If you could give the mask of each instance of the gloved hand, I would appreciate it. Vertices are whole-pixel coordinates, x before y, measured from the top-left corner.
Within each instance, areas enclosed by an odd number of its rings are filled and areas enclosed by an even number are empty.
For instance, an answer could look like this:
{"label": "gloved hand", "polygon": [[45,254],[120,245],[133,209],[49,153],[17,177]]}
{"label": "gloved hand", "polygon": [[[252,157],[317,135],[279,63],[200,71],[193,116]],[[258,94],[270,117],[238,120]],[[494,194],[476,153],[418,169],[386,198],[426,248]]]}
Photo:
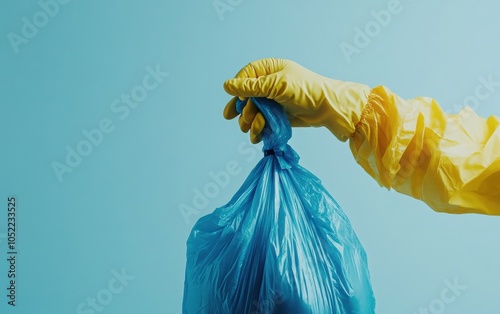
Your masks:
{"label": "gloved hand", "polygon": [[[324,77],[309,70],[290,60],[271,58],[252,62],[239,71],[234,79],[227,80],[224,84],[225,91],[235,97],[227,104],[224,110],[224,117],[229,120],[238,116],[235,105],[237,98],[264,97],[274,100],[283,106],[287,113],[292,126],[312,126],[317,127],[326,126],[340,141],[346,141],[354,132],[356,123],[360,120],[361,113],[365,106],[371,89],[366,85],[350,82],[344,82]],[[265,119],[254,104],[248,101],[239,119],[240,128],[245,133],[251,130],[250,137],[252,143],[258,143],[261,139],[261,133],[265,125]]]}

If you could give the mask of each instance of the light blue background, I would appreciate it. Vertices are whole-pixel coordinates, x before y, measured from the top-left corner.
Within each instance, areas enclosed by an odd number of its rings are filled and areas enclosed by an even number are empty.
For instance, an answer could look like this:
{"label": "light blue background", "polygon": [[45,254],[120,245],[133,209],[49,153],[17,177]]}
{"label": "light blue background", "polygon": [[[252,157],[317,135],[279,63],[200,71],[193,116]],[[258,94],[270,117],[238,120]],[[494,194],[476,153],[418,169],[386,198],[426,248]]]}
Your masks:
{"label": "light blue background", "polygon": [[[181,313],[186,239],[196,219],[228,201],[260,158],[244,134],[239,132],[236,121],[224,121],[221,110],[229,99],[221,84],[251,60],[267,57],[290,58],[317,72],[330,77],[375,85],[384,84],[403,97],[432,96],[450,113],[467,97],[473,95],[480,76],[500,80],[500,42],[498,38],[500,4],[494,1],[459,4],[455,1],[414,0],[401,2],[402,12],[393,16],[391,21],[349,64],[339,48],[342,41],[352,45],[356,27],[363,28],[375,18],[369,12],[386,8],[390,1],[295,1],[233,0],[232,10],[219,17],[211,1],[72,1],[59,7],[57,14],[15,53],[7,35],[10,31],[20,35],[24,16],[30,19],[41,9],[36,1],[3,2],[0,19],[0,88],[1,92],[0,135],[2,145],[0,219],[0,313],[77,313],[77,305],[107,289],[113,270],[126,272],[135,277],[100,313]],[[291,144],[301,156],[301,164],[320,177],[347,213],[368,254],[378,313],[418,313],[419,308],[436,304],[448,280],[468,286],[442,313],[498,313],[500,306],[498,295],[500,218],[475,215],[456,216],[436,213],[418,201],[381,188],[354,162],[347,144],[339,142],[324,129],[300,129],[295,131]],[[18,307],[6,306],[7,266],[5,262],[6,200],[10,194],[18,197]],[[51,166],[54,161],[64,163],[67,145],[74,148],[84,137],[81,130],[96,128],[102,118],[109,118],[115,127],[87,157],[59,182]],[[157,67],[170,74],[123,121],[110,107],[112,102],[142,82],[147,66]],[[182,204],[190,206],[195,192],[214,182],[209,173],[222,171],[233,160],[241,171],[186,223],[178,208]],[[500,115],[500,88],[476,108],[481,116]]]}

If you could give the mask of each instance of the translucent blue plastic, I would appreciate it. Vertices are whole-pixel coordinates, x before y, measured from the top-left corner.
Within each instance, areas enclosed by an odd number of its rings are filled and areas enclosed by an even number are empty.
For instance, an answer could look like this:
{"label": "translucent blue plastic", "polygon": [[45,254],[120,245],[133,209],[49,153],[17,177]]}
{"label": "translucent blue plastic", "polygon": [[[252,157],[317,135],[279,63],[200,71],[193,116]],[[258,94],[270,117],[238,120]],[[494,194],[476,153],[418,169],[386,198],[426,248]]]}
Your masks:
{"label": "translucent blue plastic", "polygon": [[[280,313],[301,314],[306,313],[367,314],[374,313],[375,303],[370,281],[365,252],[342,209],[322,185],[319,179],[298,164],[299,157],[287,143],[291,136],[291,128],[282,107],[273,101],[263,98],[251,99],[266,117],[266,124],[263,137],[265,156],[251,172],[247,179],[228,204],[199,219],[193,228],[187,243],[187,261],[184,291],[183,314],[261,314]],[[237,102],[237,108],[240,113],[246,101]]]}

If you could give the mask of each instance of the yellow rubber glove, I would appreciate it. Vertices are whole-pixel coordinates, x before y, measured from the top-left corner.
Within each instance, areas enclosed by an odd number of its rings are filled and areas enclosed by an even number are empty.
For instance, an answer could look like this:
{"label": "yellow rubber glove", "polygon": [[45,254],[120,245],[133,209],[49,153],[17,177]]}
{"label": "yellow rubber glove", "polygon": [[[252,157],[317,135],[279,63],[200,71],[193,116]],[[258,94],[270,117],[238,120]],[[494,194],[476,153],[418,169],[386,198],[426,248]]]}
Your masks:
{"label": "yellow rubber glove", "polygon": [[[493,116],[485,119],[476,115],[472,109],[466,107],[458,114],[446,114],[434,99],[423,97],[407,100],[401,98],[384,86],[375,87],[370,91],[366,85],[337,81],[320,76],[291,61],[279,59],[265,59],[251,63],[240,71],[235,78],[226,82],[224,86],[227,92],[238,97],[267,97],[275,100],[286,108],[293,126],[326,126],[338,138],[343,141],[350,139],[350,148],[356,161],[382,186],[421,200],[436,211],[458,214],[465,213],[476,213],[500,216],[500,118]],[[257,142],[265,121],[254,106],[246,105],[240,120],[240,126],[244,132],[252,129],[251,140]],[[224,109],[224,116],[229,119],[238,116],[232,99]]]}
{"label": "yellow rubber glove", "polygon": [[[292,126],[312,126],[317,127],[326,126],[340,141],[346,141],[355,132],[355,125],[359,122],[361,113],[366,105],[370,88],[366,85],[350,82],[345,82],[324,77],[313,72],[292,61],[283,59],[270,58],[256,61],[249,64],[237,73],[236,77],[225,82],[224,89],[230,94],[236,97],[231,100],[224,109],[224,116],[228,119],[235,118],[238,114],[235,107],[237,97],[243,98],[254,97],[265,97],[274,100],[283,106],[287,113]],[[261,141],[261,133],[266,122],[254,104],[249,102],[245,107],[239,119],[240,128],[245,133],[251,130],[250,138],[253,143]]]}

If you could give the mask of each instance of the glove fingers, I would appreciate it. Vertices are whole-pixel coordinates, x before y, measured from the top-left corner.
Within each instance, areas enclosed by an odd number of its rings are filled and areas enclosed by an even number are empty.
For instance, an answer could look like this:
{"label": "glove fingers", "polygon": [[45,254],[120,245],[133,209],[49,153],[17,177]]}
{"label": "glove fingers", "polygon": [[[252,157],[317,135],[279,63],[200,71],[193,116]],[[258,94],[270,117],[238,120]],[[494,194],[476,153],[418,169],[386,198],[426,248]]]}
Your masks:
{"label": "glove fingers", "polygon": [[227,104],[224,109],[223,112],[223,114],[224,118],[230,120],[238,116],[239,114],[236,109],[236,102],[238,98],[237,97],[233,97]]}
{"label": "glove fingers", "polygon": [[251,99],[249,99],[243,109],[242,114],[244,121],[248,124],[252,124],[258,112],[259,112],[258,109]]}
{"label": "glove fingers", "polygon": [[234,96],[243,97],[265,97],[269,96],[269,92],[273,84],[271,83],[274,81],[275,75],[269,75],[267,76],[262,76],[258,78],[238,78],[227,80],[224,84],[224,88],[227,93]]}
{"label": "glove fingers", "polygon": [[266,123],[265,119],[262,114],[263,113],[257,112],[253,121],[251,125],[251,139],[253,134],[254,138],[261,137],[261,134],[264,128]]}
{"label": "glove fingers", "polygon": [[240,128],[242,132],[247,133],[250,129],[251,127],[252,126],[244,121],[242,116],[240,114],[239,120],[238,120]]}
{"label": "glove fingers", "polygon": [[254,135],[252,132],[250,135],[250,139],[253,144],[255,144],[259,143],[262,139],[262,134]]}
{"label": "glove fingers", "polygon": [[[288,65],[293,62],[289,60],[273,58],[268,58],[251,62],[237,73],[234,79],[227,80],[224,84],[224,88],[226,92],[235,97],[230,100],[224,109],[224,117],[227,119],[232,119],[238,116],[236,109],[236,102],[238,98],[241,99],[252,97],[269,97],[270,93],[276,82],[278,77],[276,73],[282,71]],[[259,143],[262,139],[262,132],[265,126],[266,122],[263,116],[255,105],[250,99],[244,108],[242,113],[239,118],[239,125],[241,130],[246,133],[250,130],[250,139],[252,143]]]}

